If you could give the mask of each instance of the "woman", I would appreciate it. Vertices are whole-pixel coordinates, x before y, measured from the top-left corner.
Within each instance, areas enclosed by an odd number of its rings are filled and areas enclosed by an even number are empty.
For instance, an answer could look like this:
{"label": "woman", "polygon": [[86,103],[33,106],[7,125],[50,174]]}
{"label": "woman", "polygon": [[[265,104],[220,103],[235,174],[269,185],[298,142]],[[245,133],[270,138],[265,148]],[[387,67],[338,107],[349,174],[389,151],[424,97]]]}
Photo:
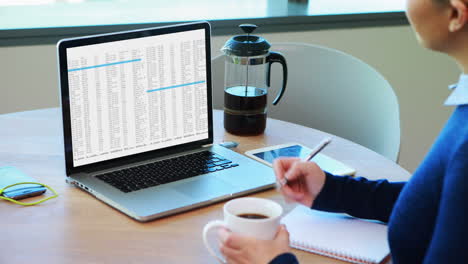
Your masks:
{"label": "woman", "polygon": [[[356,217],[380,220],[389,224],[389,244],[394,263],[468,263],[468,24],[468,0],[407,0],[407,15],[421,45],[430,49],[445,53],[454,58],[463,72],[457,86],[445,103],[449,105],[457,105],[455,110],[424,160],[407,183],[400,182],[390,183],[386,180],[370,181],[363,178],[339,177],[323,172],[314,162],[303,162],[297,159],[280,159],[275,161],[274,165],[277,181],[287,177],[288,185],[281,189],[282,194],[287,198],[316,209],[337,212],[345,212]],[[297,263],[295,256],[290,253],[288,233],[282,226],[273,241],[264,241],[221,230],[219,234],[222,242],[221,250],[229,263]]]}

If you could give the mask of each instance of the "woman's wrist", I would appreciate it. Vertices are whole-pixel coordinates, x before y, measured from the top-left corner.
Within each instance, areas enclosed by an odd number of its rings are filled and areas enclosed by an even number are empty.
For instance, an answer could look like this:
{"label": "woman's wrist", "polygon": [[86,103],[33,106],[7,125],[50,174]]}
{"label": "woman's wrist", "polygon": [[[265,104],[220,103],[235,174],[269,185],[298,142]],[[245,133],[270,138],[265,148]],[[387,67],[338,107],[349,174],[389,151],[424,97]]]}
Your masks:
{"label": "woman's wrist", "polygon": [[269,264],[297,264],[299,263],[297,259],[293,253],[288,252],[279,255],[274,258]]}

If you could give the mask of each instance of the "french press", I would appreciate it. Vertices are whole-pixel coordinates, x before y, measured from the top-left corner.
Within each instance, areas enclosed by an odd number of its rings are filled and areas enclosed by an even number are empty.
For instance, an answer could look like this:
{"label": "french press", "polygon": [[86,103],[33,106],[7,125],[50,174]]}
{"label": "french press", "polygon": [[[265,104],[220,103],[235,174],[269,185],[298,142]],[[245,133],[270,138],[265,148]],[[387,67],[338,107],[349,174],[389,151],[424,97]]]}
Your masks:
{"label": "french press", "polygon": [[255,135],[263,133],[266,127],[267,107],[267,94],[270,87],[270,79],[271,65],[276,62],[282,64],[283,74],[283,84],[272,104],[275,105],[279,102],[285,92],[287,80],[287,66],[285,58],[278,52],[269,51],[271,45],[264,38],[250,34],[258,27],[252,24],[243,24],[239,26],[246,34],[234,36],[226,42],[224,46],[221,50],[225,55],[225,75],[224,98],[224,126],[227,132],[238,135]]}

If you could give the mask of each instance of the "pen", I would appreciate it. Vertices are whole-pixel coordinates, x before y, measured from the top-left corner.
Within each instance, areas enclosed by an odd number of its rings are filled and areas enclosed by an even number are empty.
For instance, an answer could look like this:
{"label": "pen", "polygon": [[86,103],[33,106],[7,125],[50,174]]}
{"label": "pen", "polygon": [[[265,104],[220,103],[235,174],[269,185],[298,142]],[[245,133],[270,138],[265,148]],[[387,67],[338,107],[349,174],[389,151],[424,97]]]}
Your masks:
{"label": "pen", "polygon": [[[308,161],[309,161],[328,145],[331,141],[331,138],[325,138],[317,145],[303,161],[307,162]],[[281,187],[282,187],[288,184],[288,181],[286,177],[285,177],[279,181]]]}

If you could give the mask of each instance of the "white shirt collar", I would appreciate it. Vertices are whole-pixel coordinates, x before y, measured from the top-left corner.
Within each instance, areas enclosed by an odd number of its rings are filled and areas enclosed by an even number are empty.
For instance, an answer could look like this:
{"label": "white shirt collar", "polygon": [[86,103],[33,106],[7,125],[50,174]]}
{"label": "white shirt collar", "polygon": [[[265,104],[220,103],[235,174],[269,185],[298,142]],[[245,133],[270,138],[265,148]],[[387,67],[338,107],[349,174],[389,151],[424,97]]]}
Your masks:
{"label": "white shirt collar", "polygon": [[459,80],[458,84],[452,85],[449,86],[449,89],[453,91],[452,92],[448,98],[446,100],[444,104],[450,106],[454,106],[459,105],[468,104],[468,74],[462,74],[459,79]]}

